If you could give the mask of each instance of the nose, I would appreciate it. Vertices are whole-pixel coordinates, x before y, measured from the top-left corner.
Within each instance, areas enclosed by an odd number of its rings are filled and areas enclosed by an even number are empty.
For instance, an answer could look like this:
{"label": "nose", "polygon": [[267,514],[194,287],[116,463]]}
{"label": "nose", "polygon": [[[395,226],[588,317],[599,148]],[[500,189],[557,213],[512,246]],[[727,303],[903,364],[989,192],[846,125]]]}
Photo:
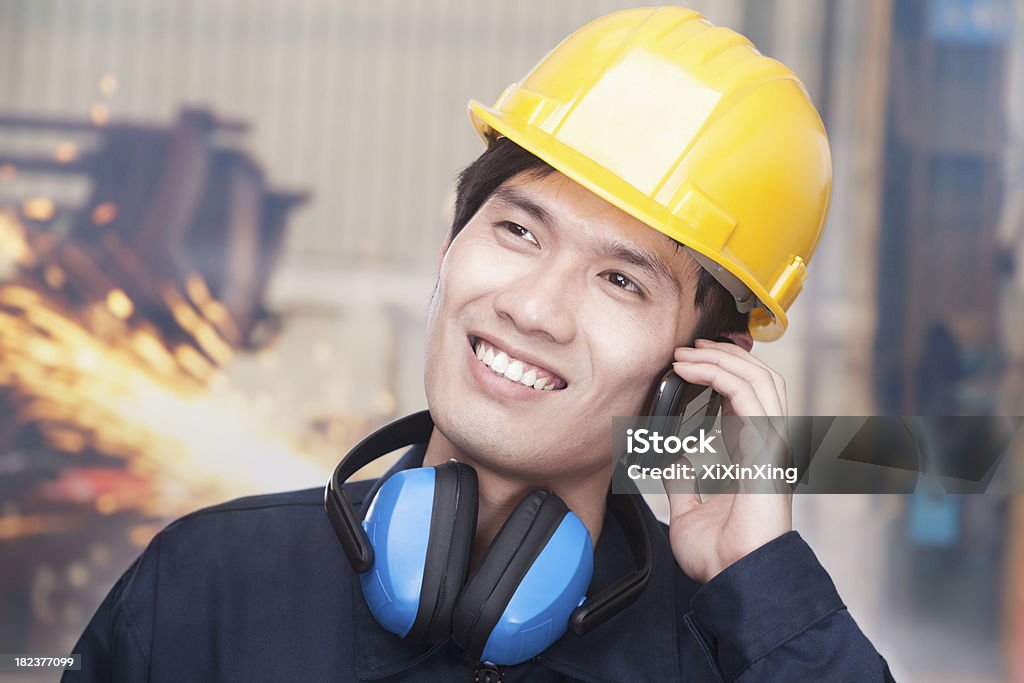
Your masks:
{"label": "nose", "polygon": [[519,278],[510,281],[495,298],[494,304],[497,315],[513,324],[522,334],[561,344],[570,342],[576,334],[576,313],[574,303],[575,288],[571,285],[573,278],[568,267],[557,268],[555,263],[548,261],[543,268],[534,268]]}

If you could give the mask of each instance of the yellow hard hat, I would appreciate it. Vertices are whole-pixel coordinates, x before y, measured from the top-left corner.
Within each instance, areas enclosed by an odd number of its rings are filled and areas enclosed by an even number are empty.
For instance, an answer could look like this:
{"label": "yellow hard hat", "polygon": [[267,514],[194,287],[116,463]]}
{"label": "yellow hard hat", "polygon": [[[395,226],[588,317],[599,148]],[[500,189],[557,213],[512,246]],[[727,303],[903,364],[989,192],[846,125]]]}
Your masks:
{"label": "yellow hard hat", "polygon": [[599,18],[573,33],[540,61],[521,82],[509,86],[492,108],[472,100],[468,105],[474,126],[487,141],[503,135],[607,201],[689,248],[692,255],[735,296],[739,311],[750,310],[750,331],[755,340],[768,341],[780,338],[788,324],[786,313],[800,290],[826,218],[831,190],[831,157],[824,126],[803,85],[788,67],[759,53],[746,38],[726,28],[713,26],[697,12],[678,7],[628,9]]}

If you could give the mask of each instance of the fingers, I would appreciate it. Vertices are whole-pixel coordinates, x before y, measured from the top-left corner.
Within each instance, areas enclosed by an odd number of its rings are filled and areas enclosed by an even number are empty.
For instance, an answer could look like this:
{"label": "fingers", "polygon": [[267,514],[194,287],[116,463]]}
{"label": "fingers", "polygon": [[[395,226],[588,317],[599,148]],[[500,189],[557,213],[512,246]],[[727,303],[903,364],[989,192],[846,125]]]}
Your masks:
{"label": "fingers", "polygon": [[728,400],[735,414],[749,416],[766,416],[768,412],[750,382],[721,368],[717,364],[704,362],[684,362],[673,363],[674,371],[687,382],[711,387]]}
{"label": "fingers", "polygon": [[695,341],[696,348],[703,348],[717,349],[734,356],[748,360],[769,372],[784,411],[781,415],[788,415],[788,400],[785,380],[781,373],[777,372],[755,356],[735,344],[726,342],[716,342],[704,339],[699,339]]}
{"label": "fingers", "polygon": [[733,410],[737,415],[760,416],[781,414],[782,408],[774,386],[763,370],[741,360],[726,356],[725,358],[689,359],[672,364],[675,370],[684,379],[690,382],[711,386],[730,401]]}
{"label": "fingers", "polygon": [[[744,422],[739,434],[739,463],[744,466],[770,469],[780,467],[784,468],[789,466],[791,460],[787,441],[766,421],[752,421],[745,418],[738,418]],[[793,492],[784,480],[771,477],[766,479],[756,478],[738,480],[738,493],[774,493]]]}
{"label": "fingers", "polygon": [[[712,387],[728,401],[733,423],[729,429],[723,424],[730,457],[735,464],[742,466],[780,466],[787,462],[788,446],[785,436],[788,407],[785,402],[785,385],[781,375],[741,348],[732,344],[700,341],[695,348],[677,348],[674,355],[678,362],[673,364],[675,372],[686,381]],[[739,492],[751,492],[764,489],[765,483],[741,481],[738,488]],[[769,416],[769,421],[755,419]]]}
{"label": "fingers", "polygon": [[[677,373],[686,380],[714,387],[716,391],[729,398],[735,412],[740,415],[759,415],[782,416],[788,415],[785,386],[782,376],[744,350],[733,344],[710,342],[698,340],[698,348],[680,347],[675,350],[675,357],[678,362],[674,364]],[[741,387],[734,379],[721,376],[724,372],[740,380],[750,388]],[[750,399],[751,394],[761,408],[754,407]]]}

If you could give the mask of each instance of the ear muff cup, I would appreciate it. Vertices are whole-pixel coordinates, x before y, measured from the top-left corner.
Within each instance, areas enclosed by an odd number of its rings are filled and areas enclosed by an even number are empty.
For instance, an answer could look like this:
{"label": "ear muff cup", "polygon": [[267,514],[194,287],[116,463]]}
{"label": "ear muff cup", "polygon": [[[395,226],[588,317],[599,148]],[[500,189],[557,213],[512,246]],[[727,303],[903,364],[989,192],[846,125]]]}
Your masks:
{"label": "ear muff cup", "polygon": [[453,611],[468,572],[470,553],[476,529],[478,501],[478,482],[476,473],[471,466],[455,462],[449,462],[435,467],[436,473],[429,534],[430,538],[426,556],[418,612],[408,637],[424,642],[435,643],[445,641],[451,634]]}
{"label": "ear muff cup", "polygon": [[534,491],[520,502],[496,535],[476,570],[464,588],[455,607],[451,634],[455,643],[464,649],[470,658],[477,660],[481,657],[490,635],[509,603],[521,581],[569,511],[564,502],[555,494],[549,491]]}

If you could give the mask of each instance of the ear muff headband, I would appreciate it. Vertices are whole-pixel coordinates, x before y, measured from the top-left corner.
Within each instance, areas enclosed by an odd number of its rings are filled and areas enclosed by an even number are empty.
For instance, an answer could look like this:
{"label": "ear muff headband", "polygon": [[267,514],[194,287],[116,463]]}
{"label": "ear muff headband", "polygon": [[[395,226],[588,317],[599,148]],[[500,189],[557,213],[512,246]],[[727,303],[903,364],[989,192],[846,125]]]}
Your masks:
{"label": "ear muff headband", "polygon": [[424,563],[419,605],[416,618],[406,637],[415,642],[437,643],[446,639],[451,635],[453,609],[466,579],[473,539],[476,531],[478,498],[478,484],[475,470],[470,466],[456,462],[447,462],[435,468],[435,488],[430,521],[429,542]]}
{"label": "ear muff headband", "polygon": [[624,609],[638,599],[649,581],[652,568],[652,553],[645,520],[636,499],[636,495],[615,494],[608,497],[608,504],[619,520],[629,543],[638,568],[622,577],[575,609],[570,619],[570,628],[578,637],[586,634]]}
{"label": "ear muff headband", "polygon": [[428,411],[422,411],[399,419],[370,434],[357,444],[339,464],[325,487],[325,509],[330,522],[355,572],[360,573],[368,571],[373,565],[374,555],[372,546],[350,503],[343,492],[343,484],[360,469],[382,456],[404,447],[428,441],[433,428],[433,423]]}

